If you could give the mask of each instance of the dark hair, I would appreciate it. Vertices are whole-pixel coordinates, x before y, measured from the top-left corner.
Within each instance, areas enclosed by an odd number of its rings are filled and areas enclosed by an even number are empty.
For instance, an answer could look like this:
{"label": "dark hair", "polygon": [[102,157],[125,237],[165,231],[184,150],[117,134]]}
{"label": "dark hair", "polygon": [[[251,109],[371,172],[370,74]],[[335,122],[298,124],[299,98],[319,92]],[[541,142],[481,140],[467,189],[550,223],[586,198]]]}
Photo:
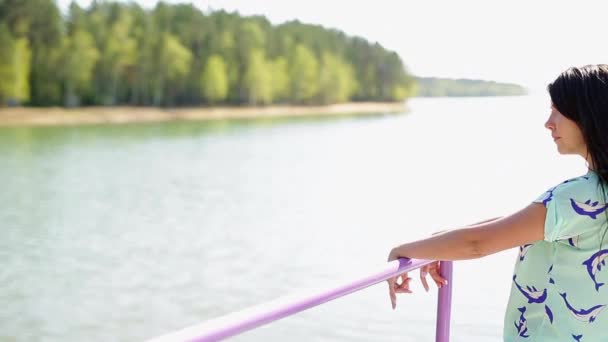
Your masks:
{"label": "dark hair", "polygon": [[[608,185],[608,64],[599,64],[580,67],[571,67],[564,71],[551,83],[547,87],[553,106],[563,115],[576,123],[582,133],[587,148],[587,152],[593,165],[589,168],[599,175],[599,183],[605,203],[607,202],[604,186]],[[600,247],[607,232],[607,228],[602,235]],[[605,210],[606,216],[608,226],[608,210]]]}

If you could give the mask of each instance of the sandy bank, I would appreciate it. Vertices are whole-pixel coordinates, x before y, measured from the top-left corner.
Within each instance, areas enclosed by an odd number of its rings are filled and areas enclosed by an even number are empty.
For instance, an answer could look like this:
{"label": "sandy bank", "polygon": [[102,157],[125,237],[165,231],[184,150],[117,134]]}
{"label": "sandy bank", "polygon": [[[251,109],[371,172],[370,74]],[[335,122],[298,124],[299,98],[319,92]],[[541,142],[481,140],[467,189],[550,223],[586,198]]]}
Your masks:
{"label": "sandy bank", "polygon": [[0,108],[0,126],[42,125],[44,126],[55,125],[100,124],[104,123],[115,124],[138,122],[154,122],[180,120],[188,120],[192,121],[226,119],[246,119],[284,117],[323,116],[381,113],[392,113],[405,112],[407,107],[405,103],[386,103],[366,102],[364,103],[349,103],[324,106],[278,106],[256,107],[202,107],[169,109],[150,107],[88,107],[69,109],[58,107],[36,108]]}

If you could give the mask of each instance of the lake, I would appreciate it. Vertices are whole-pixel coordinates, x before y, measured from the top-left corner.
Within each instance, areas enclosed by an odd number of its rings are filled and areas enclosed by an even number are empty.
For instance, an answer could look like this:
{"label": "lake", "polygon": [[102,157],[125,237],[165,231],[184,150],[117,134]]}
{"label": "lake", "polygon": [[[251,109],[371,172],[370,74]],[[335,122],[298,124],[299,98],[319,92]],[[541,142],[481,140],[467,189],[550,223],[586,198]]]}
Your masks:
{"label": "lake", "polygon": [[[355,278],[383,265],[392,247],[439,231],[514,212],[560,181],[587,172],[581,157],[559,155],[548,130],[542,126],[549,114],[550,99],[543,94],[518,97],[467,98],[411,98],[408,113],[314,118],[60,127],[0,128],[0,221],[2,228],[0,243],[0,341],[134,341],[143,340],[302,290]],[[386,282],[236,337],[233,341],[433,341],[437,291],[424,292],[415,272],[412,295],[399,295],[396,311],[391,310]],[[501,341],[503,319],[517,250],[513,249],[480,259],[454,262],[452,341]]]}

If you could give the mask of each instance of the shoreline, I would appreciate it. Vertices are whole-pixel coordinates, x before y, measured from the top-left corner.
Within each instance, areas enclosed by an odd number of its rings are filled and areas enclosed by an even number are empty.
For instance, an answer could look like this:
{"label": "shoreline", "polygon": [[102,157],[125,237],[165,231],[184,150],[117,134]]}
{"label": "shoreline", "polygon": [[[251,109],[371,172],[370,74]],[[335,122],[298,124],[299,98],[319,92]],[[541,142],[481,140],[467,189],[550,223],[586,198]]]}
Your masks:
{"label": "shoreline", "polygon": [[131,107],[127,106],[107,107],[83,107],[70,109],[61,107],[14,107],[0,108],[0,127],[25,126],[57,126],[99,124],[114,124],[174,121],[202,121],[232,119],[250,119],[352,115],[398,113],[407,111],[406,102],[389,103],[385,102],[352,102],[323,106],[295,106],[283,105],[259,107],[188,107],[167,109],[155,107]]}

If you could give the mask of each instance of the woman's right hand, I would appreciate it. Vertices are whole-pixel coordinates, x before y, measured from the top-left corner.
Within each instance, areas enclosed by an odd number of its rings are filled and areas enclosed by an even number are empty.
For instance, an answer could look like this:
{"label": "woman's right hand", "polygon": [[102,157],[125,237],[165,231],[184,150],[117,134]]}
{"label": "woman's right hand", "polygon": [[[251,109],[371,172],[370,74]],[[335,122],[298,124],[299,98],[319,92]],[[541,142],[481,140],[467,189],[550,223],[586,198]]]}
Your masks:
{"label": "woman's right hand", "polygon": [[432,279],[440,289],[443,285],[447,285],[447,279],[443,278],[440,273],[441,261],[435,261],[432,263],[424,266],[420,268],[420,278],[423,286],[428,293],[429,289],[429,286],[427,282],[427,275],[430,274]]}

